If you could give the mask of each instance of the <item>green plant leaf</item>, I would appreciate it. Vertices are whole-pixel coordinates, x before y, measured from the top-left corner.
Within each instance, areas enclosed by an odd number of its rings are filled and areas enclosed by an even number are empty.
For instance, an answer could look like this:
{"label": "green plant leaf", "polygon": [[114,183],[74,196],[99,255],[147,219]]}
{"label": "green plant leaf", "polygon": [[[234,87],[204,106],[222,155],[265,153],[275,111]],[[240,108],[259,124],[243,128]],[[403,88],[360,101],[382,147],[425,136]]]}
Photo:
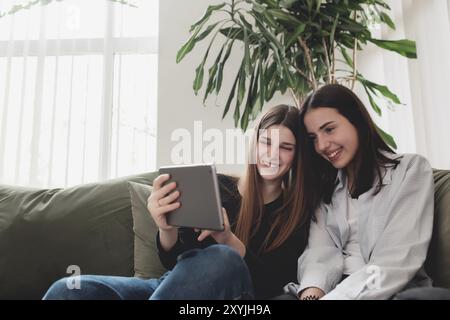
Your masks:
{"label": "green plant leaf", "polygon": [[260,29],[264,37],[265,36],[266,37],[269,44],[269,45],[273,44],[279,49],[284,48],[274,34],[271,33],[269,29],[265,27],[260,18],[260,17],[255,16],[255,22],[256,24]]}
{"label": "green plant leaf", "polygon": [[296,26],[299,24],[301,24],[301,21],[300,21],[292,15],[280,9],[269,9],[265,12],[267,12],[267,14],[282,21],[286,22],[294,26]]}
{"label": "green plant leaf", "polygon": [[239,27],[230,27],[228,28],[222,28],[219,32],[228,38],[237,39],[242,41],[244,40],[243,29]]}
{"label": "green plant leaf", "polygon": [[279,3],[280,7],[284,8],[289,9],[293,6],[293,4],[297,2],[299,0],[280,0]]}
{"label": "green plant leaf", "polygon": [[233,114],[234,124],[235,127],[238,127],[240,116],[240,103],[239,105],[237,101],[236,104],[235,109]]}
{"label": "green plant leaf", "polygon": [[309,14],[312,10],[313,4],[313,0],[306,0],[308,12]]}
{"label": "green plant leaf", "polygon": [[241,21],[242,22],[244,27],[248,29],[248,31],[252,32],[253,28],[252,26],[247,20],[243,14],[239,12],[239,16]]}
{"label": "green plant leaf", "polygon": [[[354,46],[354,38],[352,37],[348,34],[344,33],[340,33],[339,35],[339,39],[335,41],[337,41],[341,43],[341,45],[353,50]],[[336,36],[335,37],[336,39]]]}
{"label": "green plant leaf", "polygon": [[247,129],[249,121],[249,119],[251,112],[251,108],[246,105],[244,111],[244,112],[241,118],[241,124],[240,122],[241,129],[245,132]]}
{"label": "green plant leaf", "polygon": [[188,53],[194,48],[196,41],[196,37],[197,35],[200,31],[203,25],[203,24],[199,26],[198,26],[196,30],[192,36],[190,38],[180,49],[177,53],[176,59],[176,63],[179,63],[185,56]]}
{"label": "green plant leaf", "polygon": [[358,79],[363,85],[369,87],[367,88],[375,90],[380,93],[385,97],[389,99],[393,102],[397,104],[401,104],[401,102],[397,96],[392,92],[390,90],[387,86],[383,85],[380,85],[363,78],[362,78],[359,74]]}
{"label": "green plant leaf", "polygon": [[218,22],[214,24],[208,26],[206,30],[202,32],[199,36],[195,38],[195,42],[201,41],[203,39],[210,34],[213,29],[220,23]]}
{"label": "green plant leaf", "polygon": [[[277,8],[279,7],[279,3],[277,2],[280,0],[263,0],[260,2],[266,3],[269,8]],[[253,2],[253,0],[248,0],[251,1]],[[260,0],[256,0],[258,1]]]}
{"label": "green plant leaf", "polygon": [[240,123],[241,129],[245,132],[248,126],[249,118],[252,112],[253,102],[253,97],[255,97],[255,93],[257,92],[257,80],[259,76],[259,67],[256,72],[256,74],[252,73],[250,80],[249,88],[247,98],[247,100],[244,107],[244,111],[241,117],[241,121]]}
{"label": "green plant leaf", "polygon": [[379,5],[386,9],[390,10],[390,8],[388,4],[383,0],[375,0],[374,2]]}
{"label": "green plant leaf", "polygon": [[395,141],[393,137],[387,133],[377,126],[376,127],[376,128],[378,132],[383,139],[388,145],[394,149],[397,149],[397,146]]}
{"label": "green plant leaf", "polygon": [[315,14],[316,16],[319,12],[322,4],[322,1],[320,0],[316,0],[316,3]]}
{"label": "green plant leaf", "polygon": [[368,98],[373,110],[380,116],[382,115],[382,111],[381,110],[374,100],[371,94],[367,88],[368,87],[364,86],[365,91],[368,97]]}
{"label": "green plant leaf", "polygon": [[218,66],[217,64],[214,64],[208,71],[209,76],[208,81],[207,88],[205,91],[203,100],[203,104],[204,104],[209,94],[213,91],[215,84],[215,76],[217,72]]}
{"label": "green plant leaf", "polygon": [[397,53],[408,58],[417,58],[416,47],[415,41],[407,40],[409,39],[395,40],[385,40],[373,39],[369,39],[369,41],[382,48],[385,49],[396,52]]}
{"label": "green plant leaf", "polygon": [[262,109],[261,103],[261,99],[258,91],[257,98],[256,100],[255,100],[253,108],[252,107],[251,119],[254,120],[257,118]]}
{"label": "green plant leaf", "polygon": [[[335,35],[336,29],[339,19],[339,13],[338,12],[333,23],[333,25],[330,34],[330,45],[333,46]],[[331,47],[330,50],[331,52]]]}
{"label": "green plant leaf", "polygon": [[270,101],[273,97],[275,92],[278,90],[280,90],[281,86],[280,82],[281,82],[278,77],[274,77],[269,83],[269,89],[267,90],[266,97],[265,101]]}
{"label": "green plant leaf", "polygon": [[204,100],[203,98],[203,102],[204,104],[208,96],[213,90],[217,80],[216,80],[215,76],[217,72],[219,65],[220,60],[226,44],[224,44],[216,58],[216,59],[212,66],[209,70],[209,77],[208,81],[207,88],[205,91]]}
{"label": "green plant leaf", "polygon": [[237,85],[239,78],[240,73],[238,72],[236,76],[233,84],[231,89],[222,115],[222,119],[224,119],[230,108],[232,100],[233,100]]}
{"label": "green plant leaf", "polygon": [[216,94],[218,94],[221,88],[223,77],[223,71],[225,64],[227,61],[229,57],[233,46],[234,40],[234,38],[228,45],[227,50],[223,59],[219,67],[216,85]]}
{"label": "green plant leaf", "polygon": [[274,78],[274,75],[277,68],[277,64],[276,61],[272,61],[272,62],[268,68],[267,69],[266,75],[265,78],[270,80]]}
{"label": "green plant leaf", "polygon": [[289,36],[285,42],[285,47],[288,48],[297,41],[298,37],[304,32],[306,25],[302,23],[299,23],[294,32],[291,34]]}
{"label": "green plant leaf", "polygon": [[[346,30],[349,31],[356,33],[360,33],[368,30],[367,29],[364,25],[363,25],[353,20],[348,19],[344,18],[341,18],[342,23],[340,25],[340,29]],[[369,37],[370,35],[370,31],[368,35]]]}
{"label": "green plant leaf", "polygon": [[262,13],[263,20],[268,24],[268,26],[274,30],[276,30],[281,27],[280,26],[274,17],[265,11],[265,12]]}
{"label": "green plant leaf", "polygon": [[389,16],[389,15],[384,12],[380,12],[380,17],[381,21],[387,24],[391,29],[395,30],[395,25],[394,23]]}
{"label": "green plant leaf", "polygon": [[201,87],[203,82],[204,70],[204,61],[202,61],[198,67],[196,69],[196,75],[194,81],[193,87],[195,94],[196,95],[197,95],[199,90]]}
{"label": "green plant leaf", "polygon": [[245,70],[247,74],[250,74],[251,72],[250,52],[248,37],[248,32],[246,27],[244,27],[244,52]]}
{"label": "green plant leaf", "polygon": [[262,14],[266,11],[266,7],[258,3],[254,2],[252,8],[252,10],[258,13]]}
{"label": "green plant leaf", "polygon": [[225,6],[227,4],[225,3],[221,3],[223,4],[215,5],[210,5],[207,9],[203,17],[190,27],[189,33],[190,32],[191,32],[198,26],[204,23],[211,15],[213,11],[219,10]]}
{"label": "green plant leaf", "polygon": [[353,60],[348,54],[345,48],[344,47],[340,47],[342,55],[344,58],[347,64],[352,68],[353,68]]}
{"label": "green plant leaf", "polygon": [[244,68],[240,69],[239,74],[240,74],[239,79],[238,89],[237,100],[237,105],[241,105],[242,102],[245,95],[246,83],[246,76],[245,69],[245,65],[244,63]]}
{"label": "green plant leaf", "polygon": [[286,80],[282,78],[281,80],[280,78],[279,86],[278,90],[279,90],[281,94],[285,94],[288,88],[288,84]]}
{"label": "green plant leaf", "polygon": [[274,59],[276,62],[276,70],[277,70],[279,75],[281,76],[283,73],[283,62],[280,56],[278,49],[274,43],[269,43],[269,45],[272,49],[274,55]]}
{"label": "green plant leaf", "polygon": [[209,52],[212,42],[211,43],[206,52],[204,56],[202,61],[196,69],[196,75],[194,81],[193,87],[195,94],[196,95],[197,95],[203,83],[204,71],[204,66],[209,53]]}
{"label": "green plant leaf", "polygon": [[260,64],[260,68],[261,70],[259,74],[259,97],[258,97],[260,105],[258,106],[260,110],[263,106],[265,97],[266,87],[267,83],[266,85],[265,73],[266,73],[263,69],[263,65],[261,59],[259,63]]}

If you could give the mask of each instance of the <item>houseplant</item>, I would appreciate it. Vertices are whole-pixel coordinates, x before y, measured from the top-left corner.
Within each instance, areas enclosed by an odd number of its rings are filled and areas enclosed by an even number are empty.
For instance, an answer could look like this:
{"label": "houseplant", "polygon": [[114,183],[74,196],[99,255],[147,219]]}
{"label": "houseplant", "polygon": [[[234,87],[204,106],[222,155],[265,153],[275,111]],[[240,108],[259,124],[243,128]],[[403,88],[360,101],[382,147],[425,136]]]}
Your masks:
{"label": "houseplant", "polygon": [[[195,47],[195,44],[207,38],[209,43],[202,60],[196,69],[193,88],[196,95],[205,82],[204,102],[211,93],[219,94],[222,89],[222,83],[227,61],[233,49],[241,53],[241,62],[234,78],[233,84],[223,111],[224,118],[235,103],[233,115],[236,126],[246,130],[250,119],[254,119],[260,113],[265,102],[270,100],[277,91],[284,95],[288,91],[298,107],[310,91],[325,83],[341,83],[353,89],[356,83],[360,83],[367,94],[371,106],[376,113],[381,115],[382,111],[379,105],[379,97],[385,103],[400,104],[398,97],[387,87],[368,80],[357,70],[356,52],[370,42],[385,50],[390,50],[408,58],[416,58],[415,42],[407,39],[393,41],[373,38],[369,27],[375,23],[385,24],[391,28],[396,28],[388,13],[390,9],[384,0],[228,0],[220,4],[209,6],[203,17],[190,27],[191,37],[177,52],[177,64]],[[220,49],[216,57],[210,60],[206,81],[204,74],[212,44],[218,45]],[[387,143],[396,149],[395,140],[382,130],[378,128]]]}

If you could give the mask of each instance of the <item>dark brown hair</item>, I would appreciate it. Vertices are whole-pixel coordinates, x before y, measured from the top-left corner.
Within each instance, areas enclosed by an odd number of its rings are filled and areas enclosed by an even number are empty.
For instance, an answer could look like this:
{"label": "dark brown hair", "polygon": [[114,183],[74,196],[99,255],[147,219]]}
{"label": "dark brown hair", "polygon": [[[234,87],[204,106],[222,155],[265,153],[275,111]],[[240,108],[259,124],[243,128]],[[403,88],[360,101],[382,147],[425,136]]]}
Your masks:
{"label": "dark brown hair", "polygon": [[309,185],[313,186],[315,192],[319,194],[320,200],[330,204],[335,185],[337,170],[330,163],[316,153],[313,142],[309,137],[304,122],[305,115],[311,110],[323,107],[334,108],[352,124],[357,130],[359,145],[353,161],[355,172],[351,193],[353,197],[357,197],[372,188],[377,178],[377,186],[373,194],[378,194],[382,187],[382,168],[395,167],[399,162],[399,158],[393,160],[384,153],[396,154],[393,150],[386,144],[379,134],[376,126],[365,107],[356,94],[346,87],[338,84],[331,84],[323,86],[308,96],[302,107],[300,115],[301,122],[300,129],[301,143],[304,151],[302,157],[307,168],[302,169],[310,173],[307,177]]}
{"label": "dark brown hair", "polygon": [[[279,105],[270,109],[262,118],[256,127],[251,149],[251,153],[255,151],[257,140],[258,142],[260,130],[268,128],[273,125],[283,125],[291,131],[296,140],[295,155],[290,169],[283,178],[283,205],[281,206],[260,250],[267,252],[272,250],[282,245],[295,230],[299,226],[309,222],[310,212],[307,208],[308,204],[305,199],[304,194],[304,182],[302,174],[300,170],[299,143],[299,111],[296,107],[284,105]],[[235,231],[237,237],[247,246],[252,236],[254,236],[260,225],[263,213],[264,205],[261,188],[262,180],[254,161],[249,161],[242,185],[243,189],[240,212],[237,221]]]}

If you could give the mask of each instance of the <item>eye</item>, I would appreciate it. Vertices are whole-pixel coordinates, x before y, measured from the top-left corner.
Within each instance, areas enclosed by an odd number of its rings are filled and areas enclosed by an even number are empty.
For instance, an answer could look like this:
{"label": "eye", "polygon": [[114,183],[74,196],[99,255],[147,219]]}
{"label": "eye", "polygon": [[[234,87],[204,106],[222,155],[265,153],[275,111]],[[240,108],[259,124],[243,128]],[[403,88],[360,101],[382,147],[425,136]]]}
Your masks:
{"label": "eye", "polygon": [[328,134],[333,132],[335,128],[333,127],[328,127],[323,130],[327,133],[328,133]]}
{"label": "eye", "polygon": [[281,146],[280,148],[285,150],[290,151],[294,150],[294,148],[286,146]]}
{"label": "eye", "polygon": [[314,142],[316,139],[317,138],[316,135],[309,135],[308,137],[310,141]]}

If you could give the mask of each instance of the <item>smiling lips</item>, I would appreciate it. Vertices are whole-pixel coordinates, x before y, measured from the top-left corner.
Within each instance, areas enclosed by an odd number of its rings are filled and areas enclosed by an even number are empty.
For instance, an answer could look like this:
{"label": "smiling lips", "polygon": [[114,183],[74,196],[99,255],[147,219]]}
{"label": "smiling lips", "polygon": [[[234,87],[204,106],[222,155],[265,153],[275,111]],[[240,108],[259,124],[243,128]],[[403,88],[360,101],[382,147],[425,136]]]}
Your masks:
{"label": "smiling lips", "polygon": [[260,162],[264,167],[273,168],[279,167],[279,164],[275,162],[268,162],[262,161]]}
{"label": "smiling lips", "polygon": [[329,161],[333,163],[333,162],[337,161],[341,154],[342,148],[342,147],[339,148],[331,152],[326,152],[325,155]]}

